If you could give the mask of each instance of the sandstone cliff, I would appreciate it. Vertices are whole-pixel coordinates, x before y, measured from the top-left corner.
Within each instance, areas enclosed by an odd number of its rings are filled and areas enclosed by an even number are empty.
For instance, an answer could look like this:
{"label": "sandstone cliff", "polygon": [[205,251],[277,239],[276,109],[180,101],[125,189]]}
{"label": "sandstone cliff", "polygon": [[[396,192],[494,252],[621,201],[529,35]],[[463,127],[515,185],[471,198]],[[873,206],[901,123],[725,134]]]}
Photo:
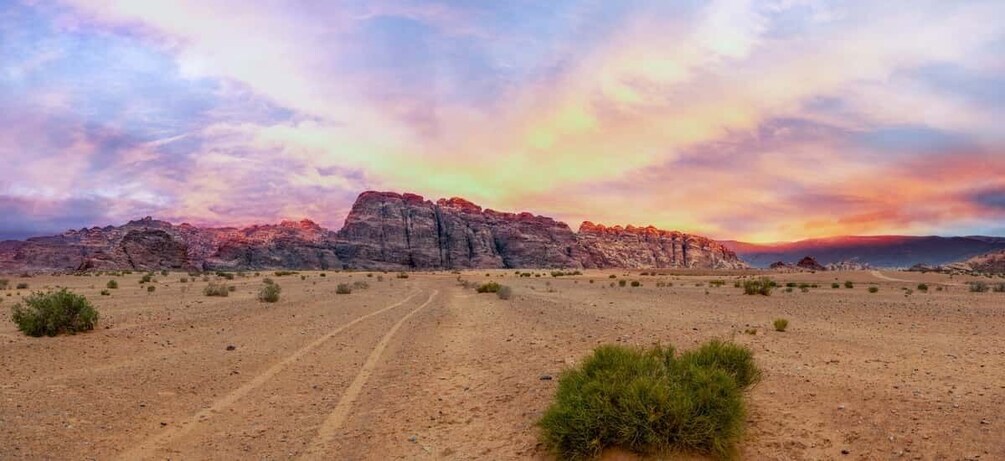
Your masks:
{"label": "sandstone cliff", "polygon": [[308,220],[244,228],[201,228],[187,224],[176,225],[148,218],[130,222],[123,226],[83,229],[55,236],[34,238],[21,242],[0,242],[0,270],[15,271],[138,269],[229,270],[287,268],[310,269],[348,268],[379,269],[549,268],[691,268],[724,269],[745,267],[731,250],[707,238],[648,227],[607,227],[584,222],[577,234],[566,223],[528,213],[508,213],[485,209],[458,197],[433,202],[411,193],[365,192],[358,197],[340,232],[329,231]]}

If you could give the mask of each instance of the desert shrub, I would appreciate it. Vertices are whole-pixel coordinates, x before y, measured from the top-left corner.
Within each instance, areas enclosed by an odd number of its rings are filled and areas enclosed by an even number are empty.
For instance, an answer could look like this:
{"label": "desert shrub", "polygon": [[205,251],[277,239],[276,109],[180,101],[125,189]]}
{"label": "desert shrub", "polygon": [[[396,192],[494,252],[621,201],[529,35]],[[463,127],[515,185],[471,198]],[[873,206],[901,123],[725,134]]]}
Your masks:
{"label": "desert shrub", "polygon": [[724,286],[726,282],[723,280],[711,280],[713,281],[709,281],[709,286],[716,287],[720,287]]}
{"label": "desert shrub", "polygon": [[513,291],[511,287],[505,285],[501,285],[497,293],[498,298],[504,300],[509,300],[512,296]]}
{"label": "desert shrub", "polygon": [[17,324],[19,330],[30,336],[55,336],[61,333],[73,333],[92,330],[98,319],[98,313],[84,296],[70,292],[64,288],[58,291],[32,293],[24,299],[24,306],[19,303],[12,307],[12,321]]}
{"label": "desert shrub", "polygon": [[838,289],[840,288],[840,284],[835,282],[831,284],[832,289]]}
{"label": "desert shrub", "polygon": [[105,296],[110,296],[111,294],[111,292],[110,291],[106,289],[107,290],[102,290],[100,291],[100,295]]}
{"label": "desert shrub", "polygon": [[149,293],[151,293],[155,291],[156,290],[156,286],[152,285],[148,285],[146,291]]}
{"label": "desert shrub", "polygon": [[227,289],[230,292],[235,292],[237,288],[236,286],[228,286]]}
{"label": "desert shrub", "polygon": [[383,275],[378,275],[377,277],[377,281],[379,282],[383,282],[384,280],[384,279]]}
{"label": "desert shrub", "polygon": [[641,282],[637,280],[633,280],[631,283],[632,288],[633,287],[637,287],[641,286]]}
{"label": "desert shrub", "polygon": [[879,290],[880,289],[876,286],[870,286],[868,289],[869,293],[877,293]]}
{"label": "desert shrub", "polygon": [[0,290],[7,290],[9,287],[10,283],[9,279],[0,279]]}
{"label": "desert shrub", "polygon": [[260,290],[258,296],[259,301],[264,302],[274,303],[278,301],[280,296],[281,291],[281,287],[277,284],[273,283],[266,283]]}
{"label": "desert shrub", "polygon": [[221,283],[211,282],[204,288],[203,292],[205,296],[216,297],[225,297],[229,296],[230,291],[227,285]]}
{"label": "desert shrub", "polygon": [[16,285],[16,289],[20,290],[29,288],[29,284],[24,282],[21,282]]}
{"label": "desert shrub", "polygon": [[614,274],[610,274],[612,275],[609,275],[609,278],[614,279],[618,277]]}
{"label": "desert shrub", "polygon": [[262,282],[265,284],[273,284],[276,282],[272,279],[267,277],[262,280]]}
{"label": "desert shrub", "polygon": [[162,276],[167,276],[169,275],[169,271],[165,270],[163,270],[160,272]]}
{"label": "desert shrub", "polygon": [[480,285],[475,289],[479,293],[498,293],[502,287],[499,283],[492,281],[494,282],[488,282]]}
{"label": "desert shrub", "polygon": [[627,285],[627,281],[622,279],[623,280],[619,280],[618,283],[619,286],[624,287]]}
{"label": "desert shrub", "polygon": [[785,332],[789,323],[787,319],[780,318],[774,320],[773,323],[774,329],[779,332]]}
{"label": "desert shrub", "polygon": [[307,276],[305,275],[301,275],[300,278],[302,281],[307,279]]}
{"label": "desert shrub", "polygon": [[189,281],[190,280],[186,277],[181,277],[179,280],[180,283],[188,283]]}
{"label": "desert shrub", "polygon": [[784,292],[788,293],[792,293],[793,292],[793,288],[791,287],[786,287],[784,290]]}
{"label": "desert shrub", "polygon": [[971,292],[985,292],[989,291],[989,286],[986,282],[982,281],[973,281],[968,283],[970,293]]}
{"label": "desert shrub", "polygon": [[758,295],[769,296],[774,286],[778,285],[774,281],[766,277],[760,277],[762,278],[748,280],[744,281],[743,286],[745,295]]}
{"label": "desert shrub", "polygon": [[116,289],[120,288],[116,280],[111,280],[107,282],[106,287],[106,288],[111,289]]}
{"label": "desert shrub", "polygon": [[846,289],[850,289],[854,288],[854,286],[853,282],[849,280],[844,282],[844,286]]}
{"label": "desert shrub", "polygon": [[352,285],[354,289],[365,289],[369,288],[369,284],[363,281],[354,281]]}
{"label": "desert shrub", "polygon": [[139,282],[141,284],[148,283],[152,281],[152,275],[148,274],[144,274],[141,278]]}
{"label": "desert shrub", "polygon": [[787,282],[784,287],[793,288],[797,287],[797,283],[793,282]]}
{"label": "desert shrub", "polygon": [[351,294],[352,290],[351,286],[349,284],[341,283],[337,285],[336,290],[336,294]]}
{"label": "desert shrub", "polygon": [[924,283],[921,283],[916,286],[917,290],[922,292],[926,292],[929,290],[929,286],[928,285]]}
{"label": "desert shrub", "polygon": [[673,348],[657,346],[646,350],[614,345],[601,346],[577,368],[566,371],[560,377],[554,401],[539,422],[544,444],[562,458],[580,458],[595,457],[606,447],[619,447],[637,452],[661,454],[679,451],[694,451],[727,457],[735,453],[735,444],[742,434],[745,420],[743,392],[761,377],[749,350],[740,346],[714,341],[696,350],[676,356]]}
{"label": "desert shrub", "polygon": [[400,279],[405,279],[409,278],[409,274],[406,272],[399,272],[396,277]]}
{"label": "desert shrub", "polygon": [[992,286],[992,288],[994,292],[996,292],[1000,293],[1005,292],[1005,283],[998,283]]}
{"label": "desert shrub", "polygon": [[274,274],[276,277],[280,277],[299,274],[295,271],[290,271],[282,270],[280,271],[275,271]]}
{"label": "desert shrub", "polygon": [[[318,275],[321,277],[326,277],[326,273],[323,272]],[[368,277],[372,276],[372,274],[368,274]]]}

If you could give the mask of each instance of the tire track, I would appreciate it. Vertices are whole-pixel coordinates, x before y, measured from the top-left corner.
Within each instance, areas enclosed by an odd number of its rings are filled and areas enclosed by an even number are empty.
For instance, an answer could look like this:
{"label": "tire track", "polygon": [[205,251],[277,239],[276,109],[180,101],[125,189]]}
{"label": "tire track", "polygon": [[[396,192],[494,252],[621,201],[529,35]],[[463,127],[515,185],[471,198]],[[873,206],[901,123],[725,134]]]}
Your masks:
{"label": "tire track", "polygon": [[198,412],[186,421],[178,425],[167,429],[142,441],[136,446],[118,455],[116,459],[125,460],[146,459],[152,457],[155,451],[166,442],[190,432],[201,422],[210,418],[213,414],[218,413],[263,384],[304,355],[316,348],[333,337],[360,322],[388,311],[404,304],[416,296],[419,292],[415,292],[398,302],[382,309],[363,315],[322,336],[293,353],[242,385]]}
{"label": "tire track", "polygon": [[351,408],[379,361],[383,352],[394,335],[408,319],[431,303],[440,290],[434,290],[426,301],[421,305],[407,314],[391,327],[371,352],[366,361],[341,398],[332,412],[320,427],[317,435],[314,441],[301,459],[331,459],[325,457],[326,448],[335,434],[345,422]]}

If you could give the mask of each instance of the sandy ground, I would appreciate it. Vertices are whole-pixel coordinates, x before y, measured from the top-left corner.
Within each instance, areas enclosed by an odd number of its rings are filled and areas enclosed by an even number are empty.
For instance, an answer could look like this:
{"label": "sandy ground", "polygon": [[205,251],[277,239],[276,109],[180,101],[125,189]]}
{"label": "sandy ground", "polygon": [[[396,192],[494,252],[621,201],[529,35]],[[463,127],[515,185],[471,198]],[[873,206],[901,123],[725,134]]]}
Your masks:
{"label": "sandy ground", "polygon": [[[465,280],[495,280],[514,287],[511,301],[478,294],[459,286],[455,274],[413,274],[406,280],[390,274],[306,273],[306,281],[298,276],[276,277],[268,273],[229,282],[239,288],[227,298],[212,298],[201,295],[206,282],[178,281],[184,274],[157,277],[154,294],[139,285],[139,274],[118,278],[121,287],[108,296],[97,294],[111,277],[36,277],[12,282],[28,281],[30,289],[0,292],[0,459],[548,459],[537,439],[536,421],[548,405],[562,369],[574,364],[601,342],[646,345],[662,341],[684,350],[711,338],[728,338],[752,347],[766,377],[751,393],[747,435],[740,449],[743,459],[1005,459],[1005,293],[968,293],[963,280],[937,274],[870,272],[773,274],[776,281],[820,284],[807,292],[778,290],[771,297],[745,296],[733,285],[736,275],[673,273],[649,277],[637,273],[588,271],[580,277],[517,278],[511,271],[464,273]],[[96,332],[54,338],[23,337],[9,320],[9,308],[31,289],[65,286],[88,296],[102,312]],[[284,287],[281,302],[263,305],[254,299],[266,274]],[[368,281],[370,288],[349,295],[335,295],[337,282]],[[643,287],[610,287],[610,274],[642,281]],[[783,333],[771,330],[773,318],[791,320],[789,330]],[[929,293],[905,294],[923,280],[931,286]],[[855,281],[855,289],[831,289],[831,282]],[[723,278],[725,287],[710,287],[707,282]]]}

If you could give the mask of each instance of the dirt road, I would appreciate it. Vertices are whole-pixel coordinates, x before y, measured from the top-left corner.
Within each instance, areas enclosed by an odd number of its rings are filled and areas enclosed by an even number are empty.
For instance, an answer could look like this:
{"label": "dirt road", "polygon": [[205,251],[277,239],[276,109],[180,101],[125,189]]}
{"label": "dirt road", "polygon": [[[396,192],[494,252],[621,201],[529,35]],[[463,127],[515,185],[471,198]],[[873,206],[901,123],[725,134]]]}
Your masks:
{"label": "dirt road", "polygon": [[[930,293],[905,294],[912,283],[877,279],[870,273],[776,274],[775,279],[819,284],[807,293],[778,291],[770,297],[745,296],[729,282],[722,288],[709,287],[710,276],[615,276],[643,281],[641,288],[611,286],[610,273],[593,272],[579,277],[518,278],[511,272],[491,271],[462,274],[469,281],[495,280],[514,287],[516,295],[508,301],[461,288],[452,274],[414,274],[406,280],[378,274],[334,273],[274,278],[284,287],[280,303],[263,305],[254,299],[262,277],[236,278],[237,290],[225,299],[202,296],[203,281],[179,283],[179,273],[160,278],[153,294],[140,287],[137,275],[118,278],[122,287],[108,296],[97,295],[110,277],[28,278],[33,288],[68,286],[93,300],[103,315],[98,331],[49,339],[21,337],[9,320],[8,306],[28,292],[0,292],[0,459],[546,459],[534,425],[553,395],[558,374],[601,343],[648,344],[667,341],[684,350],[710,338],[728,338],[752,347],[766,379],[751,392],[748,433],[741,448],[745,459],[1005,459],[1005,293],[969,293],[934,274],[918,275],[933,286]],[[366,281],[370,288],[336,296],[336,284]],[[770,331],[770,321],[781,316],[792,321],[786,333]],[[855,289],[829,287],[846,279],[856,281]],[[879,293],[867,293],[867,284],[879,286]],[[658,280],[674,286],[655,287]]]}

